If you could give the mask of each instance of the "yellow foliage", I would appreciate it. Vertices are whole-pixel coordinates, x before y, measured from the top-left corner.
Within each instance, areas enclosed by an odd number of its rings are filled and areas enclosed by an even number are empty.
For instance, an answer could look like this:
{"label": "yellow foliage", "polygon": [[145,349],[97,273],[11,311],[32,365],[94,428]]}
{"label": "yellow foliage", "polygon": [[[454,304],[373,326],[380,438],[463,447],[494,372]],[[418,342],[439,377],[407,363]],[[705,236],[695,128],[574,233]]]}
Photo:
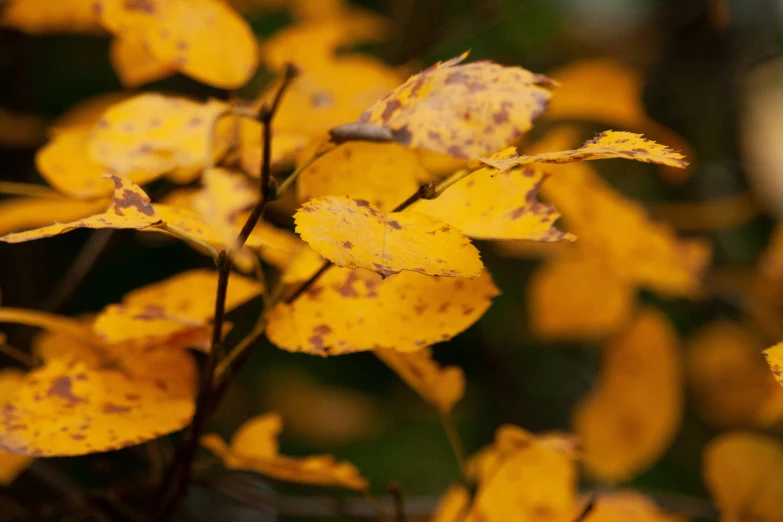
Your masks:
{"label": "yellow foliage", "polygon": [[472,159],[490,154],[512,143],[531,127],[532,121],[544,111],[550,95],[548,88],[553,85],[552,81],[541,75],[537,75],[519,67],[507,67],[484,61],[460,65],[466,54],[437,64],[415,75],[378,101],[361,116],[360,123],[381,126],[389,131],[392,139],[406,146],[430,150],[463,159]]}
{"label": "yellow foliage", "polygon": [[154,210],[147,195],[137,186],[124,177],[110,176],[115,186],[112,202],[109,208],[103,213],[92,215],[76,221],[54,224],[23,232],[8,234],[0,237],[0,242],[15,243],[49,237],[81,228],[102,229],[108,228],[119,229],[144,229],[161,223],[161,219]]}
{"label": "yellow foliage", "polygon": [[62,198],[52,198],[20,197],[0,201],[0,236],[4,236],[12,232],[16,232],[49,224],[53,222],[68,222],[82,219],[95,214],[105,209],[109,204],[107,200],[84,201],[73,200]]}
{"label": "yellow foliage", "polygon": [[[219,88],[230,89],[240,87],[246,83],[254,73],[258,64],[258,52],[256,39],[248,24],[227,4],[219,0],[146,0],[142,2],[127,2],[123,0],[94,0],[93,5],[102,25],[118,37],[141,46],[158,61],[172,66],[181,72],[197,80]],[[217,38],[207,38],[204,34],[221,35]]]}
{"label": "yellow foliage", "polygon": [[453,366],[444,367],[438,364],[432,357],[432,352],[430,348],[426,347],[420,350],[412,352],[402,352],[391,349],[376,350],[374,354],[397,374],[426,401],[434,406],[443,413],[449,413],[454,406],[464,395],[465,378],[461,368]]}
{"label": "yellow foliage", "polygon": [[386,348],[410,352],[438,342],[446,341],[464,330],[478,320],[488,308],[498,291],[487,272],[477,279],[437,278],[406,271],[383,278],[379,275],[362,269],[350,270],[333,266],[303,295],[290,304],[280,303],[269,312],[267,332],[269,340],[283,349],[323,356]]}
{"label": "yellow foliage", "polygon": [[174,74],[176,70],[171,63],[158,60],[141,42],[122,38],[113,38],[110,49],[110,58],[113,66],[122,85],[127,88],[135,88],[145,84],[165,78]]}
{"label": "yellow foliage", "polygon": [[633,490],[619,490],[611,492],[602,493],[596,497],[595,507],[586,519],[591,522],[684,522],[686,518],[666,513],[659,508],[652,500]]}
{"label": "yellow foliage", "polygon": [[93,33],[100,32],[100,26],[95,13],[93,0],[10,0],[0,11],[0,26],[11,27],[32,34],[59,33],[74,32],[78,33],[83,32]]}
{"label": "yellow foliage", "polygon": [[746,520],[783,520],[783,447],[779,440],[767,436],[738,431],[725,433],[711,440],[704,451],[702,468],[705,483],[720,513],[720,520],[726,522]]}
{"label": "yellow foliage", "polygon": [[274,479],[298,483],[340,487],[362,491],[367,488],[367,481],[361,475],[356,467],[346,461],[336,461],[331,455],[323,455],[300,458],[286,457],[278,453],[277,437],[282,428],[282,419],[274,412],[247,420],[235,433],[229,447],[218,435],[210,434],[203,436],[200,443],[219,456],[227,468],[251,470]]}
{"label": "yellow foliage", "polygon": [[644,309],[622,334],[603,346],[602,372],[596,387],[577,407],[573,415],[574,430],[581,440],[586,469],[592,475],[605,481],[625,481],[645,470],[657,461],[672,441],[679,427],[683,408],[682,373],[678,350],[678,339],[667,319],[659,312],[652,309]]}
{"label": "yellow foliage", "polygon": [[408,270],[430,275],[473,278],[479,276],[483,268],[478,251],[467,238],[448,225],[428,216],[412,212],[393,212],[385,215],[365,200],[342,197],[323,197],[308,202],[295,214],[296,230],[313,249],[339,266],[351,268],[366,268],[385,276]]}
{"label": "yellow foliage", "polygon": [[[19,455],[0,451],[0,486],[8,486],[29,466],[33,459],[25,455]],[[5,403],[12,398],[16,390],[24,382],[24,373],[18,370],[12,369],[2,369],[0,372],[0,403]]]}

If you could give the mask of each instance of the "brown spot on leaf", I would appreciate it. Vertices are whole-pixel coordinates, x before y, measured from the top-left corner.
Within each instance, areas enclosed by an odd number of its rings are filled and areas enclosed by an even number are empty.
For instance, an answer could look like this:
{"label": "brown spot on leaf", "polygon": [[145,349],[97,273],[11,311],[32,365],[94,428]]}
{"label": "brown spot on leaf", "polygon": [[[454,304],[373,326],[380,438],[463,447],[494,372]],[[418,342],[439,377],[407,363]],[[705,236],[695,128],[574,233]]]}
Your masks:
{"label": "brown spot on leaf", "polygon": [[134,207],[141,213],[148,216],[152,216],[156,214],[150,203],[149,198],[137,192],[135,192],[129,189],[125,189],[119,197],[115,197],[114,204],[114,208],[118,215],[122,216],[124,214],[118,209],[128,209]]}
{"label": "brown spot on leaf", "polygon": [[396,230],[402,230],[403,228],[401,224],[398,221],[394,220],[388,220],[387,223],[388,225]]}
{"label": "brown spot on leaf", "polygon": [[393,100],[387,103],[381,116],[381,120],[385,125],[388,121],[394,113],[402,107],[402,103],[398,100]]}
{"label": "brown spot on leaf", "polygon": [[155,11],[155,2],[152,0],[125,0],[124,4],[124,8],[129,11],[140,11],[149,14],[153,14]]}
{"label": "brown spot on leaf", "polygon": [[47,397],[58,397],[69,402],[69,406],[73,406],[79,403],[84,403],[87,401],[74,395],[72,389],[72,382],[69,376],[61,376],[53,381],[47,393]]}
{"label": "brown spot on leaf", "polygon": [[353,244],[349,241],[345,241],[342,245],[344,249],[351,249],[353,248]]}
{"label": "brown spot on leaf", "polygon": [[117,405],[112,403],[105,403],[103,406],[102,411],[107,414],[114,413],[126,413],[132,410],[130,407]]}

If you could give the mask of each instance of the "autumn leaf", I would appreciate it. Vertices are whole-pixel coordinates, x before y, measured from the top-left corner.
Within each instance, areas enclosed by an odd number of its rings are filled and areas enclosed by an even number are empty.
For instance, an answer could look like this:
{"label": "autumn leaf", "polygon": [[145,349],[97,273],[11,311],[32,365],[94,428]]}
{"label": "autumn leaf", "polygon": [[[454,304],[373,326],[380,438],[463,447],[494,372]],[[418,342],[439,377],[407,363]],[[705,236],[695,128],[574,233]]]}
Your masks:
{"label": "autumn leaf", "polygon": [[431,349],[426,347],[414,352],[401,352],[390,349],[375,350],[374,354],[398,375],[426,401],[434,406],[443,413],[449,413],[464,394],[465,382],[464,374],[460,367],[452,366],[443,367],[433,359]]}
{"label": "autumn leaf", "polygon": [[554,224],[561,215],[553,205],[540,202],[537,198],[538,191],[548,176],[541,168],[526,167],[506,171],[499,175],[494,169],[485,168],[475,171],[451,186],[436,198],[431,200],[420,200],[411,206],[411,211],[429,215],[453,226],[467,236],[472,238],[505,240],[512,239],[550,242],[574,241],[575,235],[557,230]]}
{"label": "autumn leaf", "polygon": [[115,188],[112,203],[105,212],[67,223],[57,223],[24,232],[8,234],[0,237],[0,242],[15,243],[49,237],[71,231],[80,228],[103,229],[107,228],[118,229],[144,229],[161,223],[161,219],[155,212],[147,195],[138,187],[125,178],[117,176],[108,176],[114,182]]}
{"label": "autumn leaf", "polygon": [[[0,451],[0,486],[8,486],[29,466],[33,459],[27,456]],[[0,370],[0,403],[6,403],[13,395],[16,389],[21,385],[24,380],[24,373],[14,369],[6,368]]]}
{"label": "autumn leaf", "polygon": [[473,278],[479,276],[483,267],[477,250],[466,237],[444,223],[428,216],[411,212],[395,212],[383,214],[367,201],[342,197],[323,197],[308,202],[295,214],[296,232],[316,251],[339,266],[354,268],[367,268],[385,276],[407,270],[430,275]]}
{"label": "autumn leaf", "polygon": [[783,389],[774,379],[763,359],[759,354],[764,346],[763,341],[750,330],[737,323],[726,320],[720,320],[709,324],[699,329],[688,342],[685,354],[687,378],[697,413],[710,424],[722,427],[768,426],[783,416]]}
{"label": "autumn leaf", "polygon": [[595,506],[586,519],[591,522],[686,522],[684,517],[664,512],[653,500],[633,490],[628,489],[608,492],[602,492],[596,497]]}
{"label": "autumn leaf", "polygon": [[0,26],[15,28],[24,32],[32,34],[61,33],[100,33],[100,26],[94,11],[92,0],[9,0],[0,11]]}
{"label": "autumn leaf", "polygon": [[299,200],[305,202],[314,198],[329,196],[346,196],[367,201],[383,212],[389,212],[415,192],[423,182],[428,181],[433,177],[424,168],[415,152],[395,144],[384,144],[358,142],[343,144],[321,157],[312,165],[303,171],[298,178],[297,185]]}
{"label": "autumn leaf", "polygon": [[745,520],[783,520],[783,448],[779,440],[771,437],[747,432],[738,431],[725,433],[711,440],[703,452],[702,470],[704,481],[720,513],[722,521]]}
{"label": "autumn leaf", "polygon": [[[206,147],[215,119],[228,108],[224,103],[214,100],[202,104],[184,98],[163,96],[159,94],[141,94],[111,107],[105,111],[94,127],[87,143],[87,152],[90,159],[116,174],[129,174],[136,171],[151,174],[170,173],[175,181],[182,183],[193,181],[203,167],[207,156]],[[230,139],[230,121],[226,120],[218,124],[213,141],[213,155],[218,159],[227,149]]]}
{"label": "autumn leaf", "polygon": [[426,149],[464,159],[478,158],[496,151],[512,143],[530,128],[533,120],[545,110],[553,82],[544,76],[534,74],[520,67],[505,67],[488,61],[460,64],[467,54],[437,64],[413,76],[363,113],[357,124],[334,129],[331,134],[336,141],[352,140],[356,129],[363,131],[376,127],[386,132],[380,132],[386,141],[394,141],[412,148]]}
{"label": "autumn leaf", "polygon": [[[136,289],[125,295],[121,303],[104,308],[96,317],[93,328],[101,340],[108,344],[132,342],[144,345],[154,344],[175,347],[181,344],[208,349],[212,328],[209,323],[214,314],[214,298],[217,287],[217,272],[208,270],[190,270],[176,275],[166,280]],[[234,273],[227,291],[226,312],[231,310],[260,294],[263,289],[262,284]]]}
{"label": "autumn leaf", "polygon": [[615,276],[611,271],[592,260],[577,255],[556,258],[545,263],[533,275],[527,287],[527,300],[531,327],[536,334],[546,339],[576,339],[605,336],[616,332],[630,321],[635,310],[636,292],[632,285]]}
{"label": "autumn leaf", "polygon": [[138,444],[182,428],[190,422],[193,411],[196,380],[196,367],[191,355],[183,350],[124,350],[115,352],[105,352],[95,357],[101,362],[81,360],[66,352],[45,361],[45,365],[29,373],[10,399],[5,402],[0,414],[0,449],[13,453],[35,456],[71,456],[112,450]]}
{"label": "autumn leaf", "polygon": [[481,158],[481,161],[501,171],[517,166],[533,163],[568,163],[578,161],[619,158],[623,158],[648,163],[655,163],[674,167],[685,168],[687,164],[682,155],[650,140],[645,139],[642,135],[628,132],[605,131],[585,142],[583,146],[575,150],[536,154],[531,156],[517,155],[514,148],[508,148],[489,157]]}
{"label": "autumn leaf", "polygon": [[783,386],[783,343],[779,343],[765,350],[764,351],[764,355],[770,368],[776,379]]}
{"label": "autumn leaf", "polygon": [[0,236],[49,224],[53,222],[67,222],[77,220],[91,216],[104,210],[111,203],[107,200],[81,201],[63,198],[33,197],[8,198],[0,202]]}
{"label": "autumn leaf", "polygon": [[346,461],[336,461],[332,456],[323,455],[300,458],[287,457],[278,453],[277,437],[282,428],[282,419],[274,412],[249,419],[235,433],[229,447],[218,435],[209,434],[202,437],[201,444],[220,457],[227,468],[251,470],[274,479],[290,482],[347,488],[361,491],[367,489],[367,481],[361,475],[356,467]]}
{"label": "autumn leaf", "polygon": [[63,114],[56,119],[50,128],[50,133],[53,135],[63,131],[75,128],[92,128],[98,121],[106,110],[134,96],[126,92],[108,92],[84,100],[71,107]]}
{"label": "autumn leaf", "polygon": [[[121,0],[95,0],[94,8],[100,19],[101,24],[119,38],[142,45],[157,61],[172,65],[181,72],[197,80],[215,87],[226,89],[241,87],[250,79],[258,66],[258,51],[255,37],[249,25],[229,5],[217,0],[146,0],[142,2],[128,2]],[[204,35],[220,35],[220,38],[209,38]]]}
{"label": "autumn leaf", "polygon": [[154,56],[142,42],[117,37],[112,40],[110,48],[110,57],[112,65],[122,85],[130,89],[168,77],[174,74],[176,70],[174,66],[168,62],[161,61]]}
{"label": "autumn leaf", "polygon": [[652,308],[641,311],[635,320],[618,336],[603,347],[603,360],[601,374],[598,384],[576,408],[572,416],[574,429],[582,444],[584,462],[588,473],[599,479],[614,482],[627,480],[651,466],[668,448],[679,427],[683,407],[682,372],[679,359],[677,336],[665,316]]}
{"label": "autumn leaf", "polygon": [[303,295],[290,304],[280,303],[268,313],[267,335],[271,342],[288,351],[303,352],[321,356],[342,354],[366,350],[389,349],[410,352],[438,342],[447,341],[477,321],[489,307],[491,301],[499,292],[486,272],[476,279],[448,278],[435,278],[412,272],[402,272],[383,279],[378,274],[362,269],[351,270],[333,266]]}

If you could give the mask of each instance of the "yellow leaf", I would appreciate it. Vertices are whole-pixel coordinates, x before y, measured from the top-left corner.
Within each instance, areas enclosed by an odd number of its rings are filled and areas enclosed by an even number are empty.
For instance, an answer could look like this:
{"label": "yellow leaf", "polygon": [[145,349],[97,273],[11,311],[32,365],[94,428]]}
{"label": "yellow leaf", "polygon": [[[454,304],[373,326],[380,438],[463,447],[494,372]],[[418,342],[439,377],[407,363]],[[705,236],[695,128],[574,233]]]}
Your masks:
{"label": "yellow leaf", "polygon": [[406,146],[430,150],[463,159],[477,158],[494,152],[512,143],[531,127],[532,121],[544,111],[550,95],[551,80],[518,67],[505,67],[485,60],[459,66],[466,54],[435,65],[415,75],[378,101],[360,117],[360,123],[380,126],[389,131],[392,139]]}
{"label": "yellow leaf", "polygon": [[0,237],[0,242],[15,243],[49,237],[81,228],[102,229],[108,228],[119,229],[144,229],[161,223],[161,219],[155,212],[147,195],[137,186],[124,177],[110,176],[115,186],[113,198],[111,205],[105,212],[67,223],[57,223],[28,231],[10,234]]}
{"label": "yellow leaf", "polygon": [[433,514],[431,522],[458,522],[465,519],[464,517],[470,504],[470,494],[464,486],[458,485],[451,485],[442,496]]}
{"label": "yellow leaf", "polygon": [[55,135],[59,132],[81,127],[91,129],[107,109],[124,101],[131,97],[130,93],[122,92],[111,92],[99,95],[80,102],[71,108],[58,118],[50,129],[51,134]]}
{"label": "yellow leaf", "polygon": [[383,214],[367,201],[342,197],[323,197],[308,202],[295,214],[296,232],[316,251],[339,266],[354,268],[367,268],[385,276],[407,270],[430,275],[473,278],[479,276],[483,268],[478,251],[467,238],[446,224],[428,216],[411,212],[397,212]]}
{"label": "yellow leaf", "polygon": [[473,458],[469,465],[474,471],[478,487],[473,503],[464,519],[465,522],[504,522],[512,520],[521,520],[533,522],[571,522],[574,518],[577,475],[571,441],[558,435],[537,437],[515,426],[507,425],[497,430],[495,444],[483,450]]}
{"label": "yellow leaf", "polygon": [[724,522],[753,520],[766,521],[783,520],[783,446],[780,441],[771,437],[739,431],[726,433],[711,440],[704,451],[702,468],[704,480]]}
{"label": "yellow leaf", "polygon": [[565,166],[551,166],[555,171],[551,179],[542,186],[542,195],[562,213],[565,227],[579,238],[577,245],[583,255],[594,259],[622,279],[664,294],[692,296],[697,292],[701,284],[701,276],[709,261],[710,251],[708,242],[697,240],[685,240],[677,238],[669,227],[651,221],[642,206],[625,198],[606,183],[585,163],[575,163]]}
{"label": "yellow leaf", "polygon": [[426,401],[434,406],[444,413],[450,412],[454,406],[464,395],[465,378],[461,368],[454,366],[441,367],[432,357],[432,352],[430,348],[426,347],[414,352],[401,352],[390,349],[377,350],[373,353],[397,374]]}
{"label": "yellow leaf", "polygon": [[46,126],[42,117],[35,115],[9,111],[0,107],[0,145],[7,147],[33,147],[38,145],[45,140],[45,130]]}
{"label": "yellow leaf", "polygon": [[108,206],[109,202],[104,200],[88,201],[79,201],[63,198],[50,198],[20,197],[0,201],[0,237],[10,233],[41,226],[54,222],[67,222],[81,219],[102,211]]}
{"label": "yellow leaf", "polygon": [[[142,344],[161,344],[171,347],[181,343],[187,346],[194,342],[196,347],[208,348],[212,327],[208,324],[214,315],[215,297],[217,286],[217,272],[198,269],[181,273],[163,281],[136,289],[125,295],[120,304],[107,306],[95,319],[94,332],[106,343],[111,344],[131,341]],[[231,278],[226,299],[226,312],[261,294],[263,289],[261,284],[253,280],[234,274]]]}
{"label": "yellow leaf", "polygon": [[94,11],[92,0],[10,0],[0,12],[0,26],[11,27],[32,34],[83,32],[93,33],[100,32],[100,26]]}
{"label": "yellow leaf", "polygon": [[[112,181],[102,176],[105,170],[101,165],[90,160],[87,156],[86,150],[90,129],[84,125],[55,132],[51,140],[37,152],[35,160],[37,169],[45,180],[54,188],[67,196],[78,199],[93,199],[111,195],[114,189]],[[137,171],[128,173],[127,179],[136,184],[143,185],[159,177],[162,173]]]}
{"label": "yellow leaf", "polygon": [[411,211],[427,214],[457,228],[466,236],[481,239],[517,239],[548,242],[573,241],[576,237],[555,228],[554,222],[561,216],[554,206],[537,201],[537,192],[549,175],[539,168],[528,167],[506,171],[501,174],[490,168],[484,168],[474,172],[450,187],[433,200],[420,200],[411,207]]}
{"label": "yellow leaf", "polygon": [[767,349],[763,352],[769,366],[777,381],[783,386],[783,343],[779,343]]}
{"label": "yellow leaf", "polygon": [[[399,73],[379,60],[368,56],[357,55],[333,58],[323,63],[319,61],[317,65],[305,66],[299,61],[293,61],[302,67],[302,73],[292,82],[280,104],[274,123],[275,132],[282,131],[307,135],[313,137],[320,137],[335,126],[353,121],[359,117],[364,109],[399,84],[401,79]],[[261,96],[261,100],[268,100],[277,90],[277,85],[273,85]]]}
{"label": "yellow leaf", "polygon": [[298,249],[288,265],[286,266],[282,276],[282,282],[287,285],[305,282],[316,272],[322,267],[326,260],[322,257],[314,250],[302,241],[302,248]]}
{"label": "yellow leaf", "polygon": [[0,415],[0,449],[14,453],[35,456],[71,456],[112,450],[138,444],[182,428],[190,422],[193,411],[196,382],[196,367],[191,355],[184,351],[152,350],[131,350],[114,353],[98,366],[72,358],[55,358],[46,362],[44,366],[29,373],[11,398],[5,402]]}
{"label": "yellow leaf", "polygon": [[726,320],[711,323],[697,331],[688,343],[686,354],[686,370],[697,413],[710,424],[725,427],[765,426],[783,416],[783,388],[777,383],[759,354],[764,346],[763,341],[742,325]]}
{"label": "yellow leaf", "polygon": [[609,481],[624,481],[649,468],[668,448],[679,428],[683,407],[682,374],[678,350],[678,340],[672,327],[662,314],[652,309],[642,311],[623,333],[603,347],[603,360],[600,380],[595,388],[575,409],[572,419],[577,434],[581,440],[586,470],[598,479]]}
{"label": "yellow leaf", "polygon": [[382,279],[379,275],[363,269],[353,270],[331,267],[307,292],[290,304],[279,304],[268,313],[267,335],[273,343],[286,350],[324,356],[387,348],[402,351],[415,351],[431,344],[448,340],[476,322],[488,308],[492,299],[499,293],[487,272],[477,279],[443,278],[431,277],[412,272],[404,272]]}
{"label": "yellow leaf", "polygon": [[219,456],[228,469],[247,469],[278,480],[306,484],[312,484],[324,486],[334,486],[364,491],[367,487],[367,481],[361,475],[356,467],[346,461],[336,461],[331,455],[325,455],[297,458],[283,456],[278,453],[277,437],[282,428],[281,417],[274,412],[251,419],[243,424],[233,436],[230,447],[217,435],[209,434],[202,437],[201,444]]}
{"label": "yellow leaf", "polygon": [[121,84],[126,88],[130,89],[168,77],[175,73],[176,69],[171,63],[159,60],[139,41],[118,38],[113,39],[110,49],[110,58]]}
{"label": "yellow leaf", "polygon": [[596,501],[595,506],[585,520],[591,522],[685,522],[686,518],[663,512],[654,502],[645,496],[633,490],[618,490],[610,492],[601,492]]}
{"label": "yellow leaf", "polygon": [[547,262],[535,272],[529,283],[527,291],[528,307],[531,325],[536,334],[546,339],[575,339],[604,336],[616,332],[629,322],[635,309],[636,293],[634,286],[619,278],[610,270],[591,260],[576,256],[552,259]]}
{"label": "yellow leaf", "polygon": [[[8,486],[29,466],[33,459],[27,456],[14,454],[0,451],[0,486]],[[7,369],[0,369],[0,403],[4,403],[12,397],[16,389],[21,385],[24,380],[24,373],[18,370],[5,368]]]}
{"label": "yellow leaf", "polygon": [[395,144],[382,144],[363,142],[343,144],[323,156],[300,174],[297,184],[299,200],[305,202],[314,198],[326,196],[346,196],[356,199],[366,200],[383,212],[389,212],[415,192],[422,183],[431,179],[431,175],[423,167],[416,153]]}
{"label": "yellow leaf", "polygon": [[[150,174],[174,172],[178,174],[175,181],[185,183],[193,181],[203,167],[207,155],[206,148],[216,118],[228,108],[224,103],[212,99],[204,104],[182,98],[165,96],[158,94],[142,94],[108,108],[94,127],[87,144],[88,157],[114,173],[125,174],[138,171]],[[217,159],[226,151],[230,140],[230,123],[227,119],[219,124],[213,140],[213,155]]]}
{"label": "yellow leaf", "polygon": [[585,143],[579,149],[564,151],[538,154],[530,156],[516,154],[512,148],[506,149],[487,158],[481,158],[481,161],[501,171],[517,166],[533,163],[567,163],[579,161],[619,158],[631,159],[636,161],[666,165],[673,167],[684,168],[688,165],[683,156],[677,152],[670,150],[665,146],[646,139],[641,135],[628,132],[604,131]]}
{"label": "yellow leaf", "polygon": [[254,73],[258,64],[258,52],[256,39],[249,25],[227,4],[218,0],[146,0],[142,2],[129,2],[122,0],[95,0],[94,5],[102,25],[118,37],[142,46],[160,62],[171,64],[182,73],[202,82],[218,88],[231,89],[240,87],[246,83]]}

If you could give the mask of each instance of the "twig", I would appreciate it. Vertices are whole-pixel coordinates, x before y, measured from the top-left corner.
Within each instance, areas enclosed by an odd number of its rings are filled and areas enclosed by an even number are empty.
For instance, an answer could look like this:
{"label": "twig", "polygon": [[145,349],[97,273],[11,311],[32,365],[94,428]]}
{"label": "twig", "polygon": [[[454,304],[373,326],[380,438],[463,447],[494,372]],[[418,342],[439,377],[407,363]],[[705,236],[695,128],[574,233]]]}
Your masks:
{"label": "twig", "polygon": [[262,107],[259,116],[263,130],[263,157],[259,200],[251,212],[229,251],[223,250],[217,255],[218,278],[213,325],[213,333],[210,351],[203,372],[194,414],[191,425],[172,462],[161,485],[162,494],[159,508],[155,518],[159,522],[168,521],[186,494],[190,480],[192,463],[198,448],[198,442],[210,413],[216,405],[213,399],[213,383],[219,355],[222,351],[221,345],[228,284],[234,257],[240,252],[261,217],[266,206],[272,198],[271,184],[271,124],[276,110],[289,83],[298,73],[296,68],[289,64],[286,68],[283,80],[270,107]]}
{"label": "twig", "polygon": [[6,343],[2,335],[0,335],[0,353],[1,353],[19,362],[28,368],[33,368],[35,365],[35,360],[32,355],[20,349]]}
{"label": "twig", "polygon": [[407,519],[405,509],[405,499],[399,482],[393,481],[389,486],[389,491],[391,494],[394,501],[394,512],[395,516],[394,518],[395,522],[406,522]]}
{"label": "twig", "polygon": [[458,432],[457,431],[450,413],[446,412],[441,412],[440,417],[441,423],[457,462],[459,469],[460,477],[466,486],[470,486],[470,482],[467,476],[466,470],[464,446]]}
{"label": "twig", "polygon": [[585,522],[588,516],[592,513],[596,506],[598,498],[598,494],[594,493],[590,495],[585,506],[580,513],[574,520],[573,522]]}
{"label": "twig", "polygon": [[156,227],[152,227],[148,230],[153,231],[157,231],[172,235],[196,247],[211,256],[216,263],[218,258],[219,252],[214,247],[203,241],[197,238],[177,229],[169,227],[169,225],[164,223],[162,226]]}

